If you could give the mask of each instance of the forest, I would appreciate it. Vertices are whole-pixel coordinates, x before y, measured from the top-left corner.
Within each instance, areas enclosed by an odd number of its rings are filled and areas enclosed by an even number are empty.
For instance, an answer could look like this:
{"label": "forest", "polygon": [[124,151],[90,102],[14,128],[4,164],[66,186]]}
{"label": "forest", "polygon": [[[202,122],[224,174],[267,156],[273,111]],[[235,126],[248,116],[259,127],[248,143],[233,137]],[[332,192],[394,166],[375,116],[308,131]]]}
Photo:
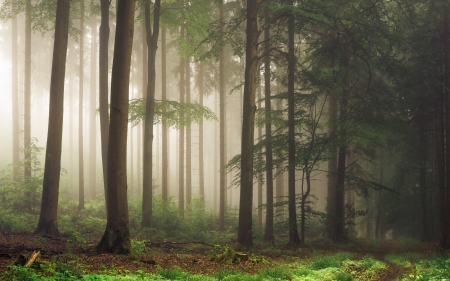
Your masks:
{"label": "forest", "polygon": [[340,280],[450,280],[450,91],[450,1],[423,0],[0,0],[0,115],[1,123],[0,166],[0,280]]}

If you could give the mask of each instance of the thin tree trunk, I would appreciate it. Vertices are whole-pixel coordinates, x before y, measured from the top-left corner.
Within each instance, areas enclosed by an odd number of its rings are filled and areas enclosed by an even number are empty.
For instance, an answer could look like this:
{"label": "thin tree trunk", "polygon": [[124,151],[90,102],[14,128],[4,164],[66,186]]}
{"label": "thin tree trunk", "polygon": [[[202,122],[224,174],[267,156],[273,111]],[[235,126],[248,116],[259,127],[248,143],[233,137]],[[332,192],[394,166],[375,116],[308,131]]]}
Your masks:
{"label": "thin tree trunk", "polygon": [[[274,214],[273,203],[273,164],[272,145],[271,110],[272,112],[271,103],[271,91],[270,78],[271,80],[270,67],[271,61],[269,56],[264,57],[264,79],[265,87],[264,85],[265,99],[265,117],[266,121],[265,125],[266,143],[265,147],[266,165],[266,219],[264,239],[266,241],[274,241],[273,226],[273,218]],[[267,42],[265,48],[266,52],[268,52],[270,48],[270,29],[266,28],[264,31],[264,40]],[[267,24],[270,20],[270,13],[268,8],[264,8],[264,20]]]}
{"label": "thin tree trunk", "polygon": [[119,0],[117,5],[117,20],[111,83],[111,119],[109,131],[108,159],[107,172],[107,222],[105,232],[97,247],[100,252],[109,252],[121,254],[129,254],[131,249],[129,226],[128,206],[127,195],[127,181],[126,164],[129,94],[131,56],[133,39],[134,26],[135,0]]}
{"label": "thin tree trunk", "polygon": [[[168,146],[169,140],[167,120],[164,117],[162,120],[162,198],[163,202],[168,202],[169,198],[169,190],[168,159]],[[166,50],[166,29],[167,28],[163,27],[161,37],[161,68],[162,76],[161,74],[162,99],[163,101],[167,100],[167,79],[166,75],[167,71],[167,64],[166,59],[167,55]],[[163,114],[167,111],[164,107],[162,110]]]}
{"label": "thin tree trunk", "polygon": [[[11,59],[12,65],[12,87],[11,85],[12,93],[12,145],[13,165],[20,161],[20,152],[19,154],[20,146],[20,141],[19,136],[20,132],[19,121],[19,101],[18,78],[18,51],[17,53],[18,45],[17,40],[18,36],[17,25],[17,16],[14,16],[12,20],[12,29],[11,33],[12,51]],[[19,169],[15,164],[13,167],[13,180],[18,182],[19,178]]]}
{"label": "thin tree trunk", "polygon": [[[295,135],[295,110],[294,105],[295,99],[294,94],[295,57],[294,50],[294,17],[292,15],[288,17],[288,54],[289,58],[288,63],[288,204],[289,236],[289,240],[288,244],[292,246],[299,246],[301,241],[299,237],[297,225],[296,203],[295,180],[295,164],[296,160]],[[292,1],[290,3],[292,6]]]}
{"label": "thin tree trunk", "polygon": [[[191,125],[189,124],[186,128],[186,208],[189,213],[191,211],[192,189],[192,136]],[[190,81],[191,72],[190,69],[190,57],[186,61],[186,102],[191,104]]]}
{"label": "thin tree trunk", "polygon": [[[226,137],[225,116],[226,112],[225,80],[224,57],[223,43],[219,56],[219,109],[220,113],[219,120],[220,118],[219,139],[220,146],[219,151],[219,171],[220,175],[219,182],[219,231],[224,231],[225,229],[226,198],[226,177],[224,168],[226,164],[226,156],[225,145]],[[224,0],[221,0],[220,5],[220,22],[223,23],[224,21]]]}
{"label": "thin tree trunk", "polygon": [[[31,160],[30,162],[31,154],[31,111],[31,60],[31,11],[32,7],[31,4],[31,0],[26,0],[25,7],[26,11],[25,32],[25,66],[24,89],[24,154],[25,165],[24,168],[24,175],[25,181],[31,180],[32,173]],[[27,194],[27,198],[30,198],[30,194]],[[31,208],[31,206],[26,206],[26,208]],[[29,205],[30,201],[25,204]]]}
{"label": "thin tree trunk", "polygon": [[444,229],[443,234],[441,238],[441,243],[442,247],[446,249],[450,249],[450,163],[450,137],[448,137],[450,134],[450,27],[449,12],[446,8],[444,15],[444,43],[445,65],[445,90],[444,88],[445,96],[445,111],[446,115],[445,124],[445,131],[446,141],[445,145],[446,149],[445,159],[445,163],[446,186],[441,195],[441,196],[445,198],[445,208],[444,212],[445,216],[442,226]]}
{"label": "thin tree trunk", "polygon": [[153,26],[153,31],[150,22],[150,4],[146,3],[145,10],[146,34],[148,50],[148,83],[146,101],[146,110],[144,136],[143,189],[142,214],[142,227],[150,227],[152,223],[152,196],[153,198],[152,190],[153,186],[152,182],[153,170],[153,122],[154,116],[155,96],[156,74],[156,54],[159,31],[159,24],[160,6],[161,0],[156,0],[154,5]]}
{"label": "thin tree trunk", "polygon": [[[258,210],[257,215],[258,213],[257,222],[257,228],[259,232],[262,232],[263,226],[263,211],[262,207],[263,203],[263,186],[262,171],[258,171],[257,191],[257,206]],[[257,98],[258,102],[258,108],[261,109],[261,85],[258,85],[258,94]],[[257,130],[258,134],[257,135],[260,140],[262,137],[262,127],[258,126]],[[262,160],[262,154],[258,154],[258,160],[261,164]]]}
{"label": "thin tree trunk", "polygon": [[258,0],[247,0],[247,21],[246,44],[245,75],[243,105],[242,141],[241,144],[240,196],[239,211],[238,234],[238,242],[242,246],[248,248],[253,246],[252,235],[252,212],[253,206],[252,202],[253,194],[253,165],[254,143],[254,128],[256,105],[255,106],[256,83],[256,78],[258,58],[258,40],[260,32],[258,29],[257,17],[258,11]]}
{"label": "thin tree trunk", "polygon": [[427,198],[426,175],[427,166],[426,164],[427,156],[426,127],[425,120],[425,116],[422,116],[422,118],[419,118],[419,122],[420,122],[418,130],[419,148],[420,165],[419,172],[419,184],[421,201],[422,231],[422,241],[427,243],[430,239],[430,235],[428,222],[427,217]]}
{"label": "thin tree trunk", "polygon": [[78,208],[79,210],[84,209],[84,202],[85,198],[84,193],[84,159],[83,133],[83,100],[84,90],[83,92],[84,84],[84,0],[81,0],[81,9],[80,13],[81,17],[80,24],[80,38],[79,45],[80,43],[79,70],[79,115],[78,122],[79,120],[78,137],[78,143],[79,165],[79,201]]}
{"label": "thin tree trunk", "polygon": [[56,11],[55,29],[53,55],[51,76],[49,118],[45,162],[41,208],[38,226],[35,232],[36,234],[59,235],[57,224],[58,196],[61,167],[61,154],[63,121],[64,95],[64,86],[68,37],[69,18],[70,6],[70,0],[58,0]]}
{"label": "thin tree trunk", "polygon": [[99,41],[99,107],[100,123],[101,139],[102,161],[104,185],[105,199],[107,202],[108,196],[106,186],[107,173],[106,169],[107,165],[108,145],[109,125],[108,93],[108,45],[110,29],[109,26],[109,10],[110,0],[101,0],[101,23],[99,32],[100,36]]}
{"label": "thin tree trunk", "polygon": [[[179,168],[179,200],[178,205],[181,216],[184,217],[185,201],[185,192],[184,188],[185,184],[184,175],[184,142],[185,138],[184,121],[184,117],[182,114],[180,117],[179,138],[179,164],[178,162]],[[179,84],[180,94],[180,102],[183,103],[185,102],[185,59],[180,58],[180,80]],[[184,39],[185,28],[183,23],[181,27],[180,37]],[[184,7],[184,1],[181,1],[181,6]]]}
{"label": "thin tree trunk", "polygon": [[[205,203],[204,177],[204,164],[203,137],[204,133],[203,118],[202,118],[199,123],[199,186],[200,198],[203,204]],[[203,103],[204,97],[204,62],[200,60],[199,65],[199,74],[198,72],[199,78],[198,84],[199,90],[199,103],[203,108],[204,102]]]}
{"label": "thin tree trunk", "polygon": [[96,65],[97,55],[96,47],[97,43],[97,17],[93,16],[92,36],[91,51],[91,62],[90,95],[90,118],[89,125],[90,123],[89,134],[89,175],[90,195],[91,199],[95,199],[97,194],[96,191],[96,152],[97,154],[96,145],[97,139],[96,132],[97,128],[96,119],[96,113],[97,109],[96,100],[97,69]]}
{"label": "thin tree trunk", "polygon": [[[337,157],[336,148],[332,146],[330,149],[331,151],[331,155],[328,161],[327,184],[327,205],[326,209],[327,215],[327,234],[329,238],[333,237],[334,227],[334,223],[336,219],[335,208],[336,185],[337,171]],[[328,97],[329,101],[328,108],[328,138],[333,138],[335,134],[337,114],[337,99],[334,93],[331,93]]]}

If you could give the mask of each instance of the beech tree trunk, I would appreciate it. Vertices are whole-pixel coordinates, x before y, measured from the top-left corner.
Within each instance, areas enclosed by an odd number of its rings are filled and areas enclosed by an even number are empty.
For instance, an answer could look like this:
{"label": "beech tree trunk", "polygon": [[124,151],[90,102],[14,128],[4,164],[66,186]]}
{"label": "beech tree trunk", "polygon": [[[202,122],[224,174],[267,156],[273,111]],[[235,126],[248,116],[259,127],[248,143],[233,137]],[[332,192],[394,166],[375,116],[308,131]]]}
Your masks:
{"label": "beech tree trunk", "polygon": [[148,52],[148,81],[146,103],[146,109],[144,135],[144,151],[143,174],[143,190],[142,213],[142,227],[150,227],[152,222],[152,201],[153,193],[152,195],[153,153],[153,122],[154,116],[155,96],[156,74],[156,54],[159,32],[159,20],[161,0],[156,0],[154,5],[153,26],[153,31],[150,22],[150,4],[146,3],[145,10],[146,33]]}
{"label": "beech tree trunk", "polygon": [[258,9],[258,0],[247,0],[247,21],[246,44],[245,74],[243,105],[243,118],[242,129],[241,152],[241,167],[239,215],[238,230],[238,243],[243,247],[248,248],[253,246],[252,235],[252,212],[253,206],[252,202],[253,194],[253,165],[254,143],[254,128],[256,105],[255,106],[256,83],[256,78],[258,58],[258,40],[260,32],[258,29],[257,19]]}
{"label": "beech tree trunk", "polygon": [[68,37],[69,18],[70,6],[70,0],[58,0],[57,4],[55,26],[54,44],[52,65],[50,89],[50,95],[49,118],[46,150],[45,159],[45,165],[41,206],[39,221],[35,234],[59,235],[57,224],[58,196],[59,192],[59,184],[61,168],[61,154],[63,121],[64,97],[64,86]]}
{"label": "beech tree trunk", "polygon": [[108,152],[107,179],[107,222],[105,232],[97,247],[98,251],[122,254],[129,254],[131,247],[129,228],[128,201],[127,200],[127,182],[126,163],[129,96],[130,71],[134,26],[135,0],[118,0],[117,7],[117,20],[111,83],[111,107]]}
{"label": "beech tree trunk", "polygon": [[[327,215],[327,234],[329,238],[333,237],[334,227],[334,223],[336,219],[335,208],[336,185],[337,171],[337,157],[336,148],[332,146],[331,148],[331,156],[328,161],[327,184],[327,205],[326,209]],[[328,97],[329,102],[328,107],[328,136],[330,139],[334,137],[336,128],[337,110],[337,99],[334,93],[331,93]]]}

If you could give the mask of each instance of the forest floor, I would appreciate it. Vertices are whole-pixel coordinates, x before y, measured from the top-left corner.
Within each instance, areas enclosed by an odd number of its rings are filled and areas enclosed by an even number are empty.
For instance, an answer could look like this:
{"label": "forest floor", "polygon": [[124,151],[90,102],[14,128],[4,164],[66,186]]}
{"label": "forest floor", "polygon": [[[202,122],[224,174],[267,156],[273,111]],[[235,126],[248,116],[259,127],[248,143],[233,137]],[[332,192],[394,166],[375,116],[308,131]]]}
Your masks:
{"label": "forest floor", "polygon": [[[257,245],[250,255],[264,262],[244,261],[236,263],[226,263],[214,260],[213,256],[218,254],[219,249],[224,249],[207,243],[195,242],[168,242],[164,241],[151,243],[142,241],[141,253],[128,256],[96,253],[94,242],[74,247],[70,245],[72,241],[70,237],[50,237],[38,236],[28,233],[0,233],[0,275],[7,270],[8,266],[12,265],[19,255],[28,254],[36,250],[40,250],[41,260],[53,262],[74,263],[82,267],[84,272],[91,273],[102,273],[112,270],[125,273],[141,272],[150,273],[163,269],[179,268],[181,271],[193,274],[211,275],[220,271],[236,271],[251,274],[255,274],[266,268],[311,261],[314,257],[342,252],[350,252],[360,258],[369,255],[377,260],[382,261],[388,265],[369,280],[392,280],[414,274],[414,266],[402,266],[385,260],[385,256],[389,254],[402,254],[408,252],[415,252],[425,256],[434,252],[436,246],[432,244],[421,244],[411,249],[406,249],[397,242],[390,241],[370,242],[364,240],[341,247],[319,244],[313,244],[301,249],[292,249],[280,244]],[[353,274],[358,281],[358,268],[353,268]]]}

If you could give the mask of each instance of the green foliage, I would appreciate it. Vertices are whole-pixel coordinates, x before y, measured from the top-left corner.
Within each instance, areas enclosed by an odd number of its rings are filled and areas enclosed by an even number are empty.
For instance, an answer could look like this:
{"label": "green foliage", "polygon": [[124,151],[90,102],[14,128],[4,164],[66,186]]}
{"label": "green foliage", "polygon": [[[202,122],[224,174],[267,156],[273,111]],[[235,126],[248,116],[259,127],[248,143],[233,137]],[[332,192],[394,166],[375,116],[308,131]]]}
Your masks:
{"label": "green foliage", "polygon": [[[155,101],[154,124],[160,123],[162,119],[166,120],[168,125],[177,128],[181,126],[189,126],[193,123],[199,123],[202,119],[211,120],[217,120],[217,118],[213,112],[208,108],[195,103],[181,103],[177,101],[166,100],[164,101]],[[129,111],[130,115],[129,122],[135,125],[145,119],[146,105],[146,99],[134,99],[130,101],[130,106]]]}
{"label": "green foliage", "polygon": [[132,239],[131,242],[131,247],[132,253],[136,254],[134,255],[140,256],[146,252],[146,250],[145,241],[141,240]]}
{"label": "green foliage", "polygon": [[316,270],[333,267],[338,268],[340,268],[342,262],[347,260],[351,260],[354,256],[353,254],[345,252],[341,252],[336,254],[331,255],[327,255],[316,258],[313,261],[310,265],[310,268]]}

